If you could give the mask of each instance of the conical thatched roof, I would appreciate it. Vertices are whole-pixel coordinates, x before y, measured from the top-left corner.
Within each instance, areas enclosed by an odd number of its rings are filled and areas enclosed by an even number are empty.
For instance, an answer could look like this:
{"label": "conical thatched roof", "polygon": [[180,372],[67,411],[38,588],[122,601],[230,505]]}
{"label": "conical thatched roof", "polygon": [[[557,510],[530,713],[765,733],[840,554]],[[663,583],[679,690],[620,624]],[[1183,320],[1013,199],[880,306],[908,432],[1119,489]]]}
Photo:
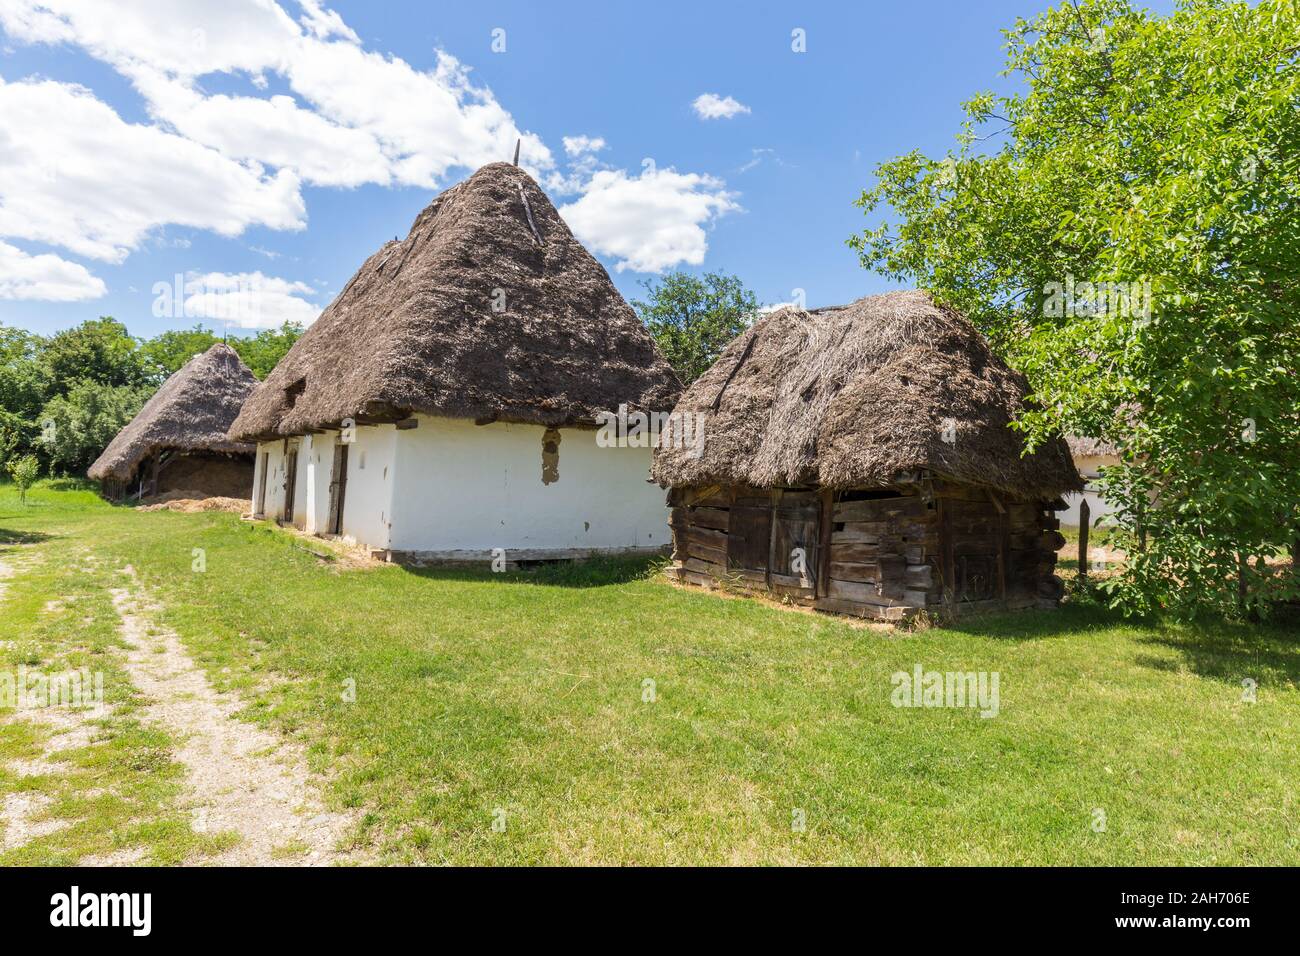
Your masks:
{"label": "conical thatched roof", "polygon": [[234,349],[223,343],[216,343],[205,352],[196,356],[169,377],[129,424],[122,429],[88,470],[89,477],[98,480],[113,478],[127,481],[141,462],[157,450],[172,449],[229,453],[253,453],[252,445],[229,440],[227,431],[257,382]]}
{"label": "conical thatched roof", "polygon": [[669,448],[657,452],[652,473],[662,484],[679,485],[723,483],[767,487],[808,484],[836,487],[888,485],[921,468],[960,482],[984,486],[1027,498],[1052,498],[1082,486],[1063,440],[1057,439],[1024,458],[1022,438],[1007,425],[1023,407],[1027,381],[992,354],[984,338],[963,316],[935,304],[925,292],[905,291],[867,297],[844,307],[810,312],[789,306],[766,316],[730,344],[709,371],[688,388],[676,410],[705,413],[703,454],[692,458],[692,448]]}
{"label": "conical thatched roof", "polygon": [[637,316],[620,295],[602,266],[577,241],[542,190],[522,169],[501,162],[486,166],[440,195],[418,216],[405,240],[389,242],[368,259],[349,283],[252,395],[231,430],[233,438],[266,438],[336,425],[343,420],[392,420],[417,412],[480,420],[494,419],[552,425],[594,422],[598,413],[626,404],[648,410],[669,410],[681,387]]}

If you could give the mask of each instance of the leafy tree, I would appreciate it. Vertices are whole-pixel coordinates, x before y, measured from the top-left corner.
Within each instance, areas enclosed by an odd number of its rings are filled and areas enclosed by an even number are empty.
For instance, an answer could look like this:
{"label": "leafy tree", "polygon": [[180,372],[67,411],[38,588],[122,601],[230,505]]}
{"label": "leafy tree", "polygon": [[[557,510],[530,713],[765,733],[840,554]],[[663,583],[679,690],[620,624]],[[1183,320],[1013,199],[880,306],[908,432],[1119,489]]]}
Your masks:
{"label": "leafy tree", "polygon": [[683,271],[673,271],[659,280],[646,280],[641,283],[647,292],[646,301],[633,301],[633,305],[652,335],[665,358],[685,384],[690,384],[711,366],[726,345],[751,325],[758,313],[759,304],[754,294],[735,276],[710,272],[698,277]]}
{"label": "leafy tree", "polygon": [[35,456],[29,454],[7,462],[7,469],[18,492],[20,503],[26,505],[26,493],[35,481],[39,473],[39,463]]}
{"label": "leafy tree", "polygon": [[101,317],[55,334],[47,340],[41,354],[49,380],[49,395],[65,395],[77,382],[88,380],[107,386],[136,386],[149,381],[149,373],[135,339],[130,336],[123,324],[110,317]]}
{"label": "leafy tree", "polygon": [[19,452],[29,450],[38,428],[37,418],[48,388],[48,374],[40,358],[43,339],[19,329],[0,327],[0,460],[8,460]]}
{"label": "leafy tree", "polygon": [[196,355],[207,351],[219,339],[214,332],[197,324],[193,329],[168,330],[140,344],[140,355],[149,374],[160,383],[180,368]]}
{"label": "leafy tree", "polygon": [[40,413],[43,425],[39,446],[50,462],[51,469],[73,474],[83,473],[121,429],[132,419],[155,390],[153,385],[106,385],[87,378],[73,384],[64,395],[54,396]]}
{"label": "leafy tree", "polygon": [[244,362],[258,379],[264,379],[304,332],[304,328],[301,324],[285,321],[280,327],[263,330],[250,338],[232,338],[229,343],[239,354]]}
{"label": "leafy tree", "polygon": [[1173,14],[1161,19],[1122,0],[1078,0],[1018,22],[1007,32],[1007,71],[1024,90],[1004,97],[981,92],[963,106],[968,117],[954,151],[939,159],[912,152],[878,166],[878,183],[857,201],[868,214],[892,208],[894,216],[849,240],[868,269],[916,283],[963,310],[1029,378],[1038,404],[1018,424],[1032,444],[1059,430],[1114,440],[1123,462],[1107,472],[1106,493],[1117,502],[1128,571],[1110,589],[1111,602],[1134,613],[1165,607],[1187,617],[1202,611],[1266,610],[1268,600],[1297,594],[1296,578],[1270,574],[1266,562],[1300,535],[1300,263],[1300,8],[1291,0],[1180,0]]}

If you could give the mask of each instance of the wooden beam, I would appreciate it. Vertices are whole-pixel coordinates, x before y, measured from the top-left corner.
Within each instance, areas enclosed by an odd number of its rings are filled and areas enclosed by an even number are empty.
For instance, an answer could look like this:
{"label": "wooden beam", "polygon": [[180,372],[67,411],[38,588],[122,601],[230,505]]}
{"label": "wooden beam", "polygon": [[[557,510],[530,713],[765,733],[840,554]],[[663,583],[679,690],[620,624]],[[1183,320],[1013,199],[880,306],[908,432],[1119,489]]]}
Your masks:
{"label": "wooden beam", "polygon": [[1080,582],[1086,583],[1088,567],[1088,547],[1090,523],[1090,506],[1085,496],[1080,503],[1080,515],[1078,557],[1078,575]]}
{"label": "wooden beam", "polygon": [[950,611],[955,603],[955,575],[951,508],[947,500],[941,496],[936,499],[937,518],[939,526],[939,551],[943,602]]}
{"label": "wooden beam", "polygon": [[824,597],[828,594],[833,526],[833,516],[835,492],[831,489],[821,489],[820,496],[819,548],[815,589],[817,596]]}
{"label": "wooden beam", "polygon": [[767,565],[765,569],[767,584],[770,589],[772,576],[772,569],[775,564],[778,524],[778,511],[783,491],[782,489],[777,489],[771,493],[770,501],[769,542],[769,549]]}

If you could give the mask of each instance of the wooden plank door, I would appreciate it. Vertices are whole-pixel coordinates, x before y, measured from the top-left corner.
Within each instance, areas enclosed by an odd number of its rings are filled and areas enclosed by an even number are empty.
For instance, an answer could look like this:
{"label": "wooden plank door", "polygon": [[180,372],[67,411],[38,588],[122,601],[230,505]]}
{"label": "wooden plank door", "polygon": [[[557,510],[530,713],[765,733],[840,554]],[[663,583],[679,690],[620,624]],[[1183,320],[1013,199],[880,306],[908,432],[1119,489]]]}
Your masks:
{"label": "wooden plank door", "polygon": [[770,563],[772,574],[799,579],[799,586],[816,589],[820,552],[819,548],[821,517],[820,501],[816,492],[785,491],[775,500]]}
{"label": "wooden plank door", "polygon": [[763,493],[737,497],[729,511],[729,522],[727,536],[727,548],[728,568],[734,570],[767,571],[771,542],[772,509],[770,495]]}
{"label": "wooden plank door", "polygon": [[339,441],[334,447],[334,453],[330,484],[329,515],[326,533],[342,535],[344,507],[346,492],[348,457],[348,444]]}
{"label": "wooden plank door", "polygon": [[298,463],[298,450],[295,448],[288,452],[286,460],[286,478],[285,483],[284,506],[282,517],[283,523],[292,524],[294,512],[297,467]]}

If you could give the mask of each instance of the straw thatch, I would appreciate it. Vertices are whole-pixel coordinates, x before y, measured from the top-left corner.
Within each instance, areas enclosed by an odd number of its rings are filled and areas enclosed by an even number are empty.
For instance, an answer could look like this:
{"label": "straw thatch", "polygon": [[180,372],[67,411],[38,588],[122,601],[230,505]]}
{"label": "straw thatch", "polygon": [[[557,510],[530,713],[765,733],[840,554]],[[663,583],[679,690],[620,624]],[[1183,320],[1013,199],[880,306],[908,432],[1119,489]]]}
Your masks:
{"label": "straw thatch", "polygon": [[140,463],[156,452],[166,450],[197,451],[236,454],[253,454],[255,446],[230,440],[227,431],[256,383],[256,379],[231,346],[217,342],[204,353],[196,356],[169,377],[129,424],[122,429],[88,470],[89,477],[98,480],[129,480]]}
{"label": "straw thatch", "polygon": [[418,412],[458,418],[528,422],[551,426],[595,422],[597,415],[622,403],[644,410],[668,410],[677,399],[681,387],[640,321],[615,288],[603,267],[580,245],[540,187],[520,168],[497,162],[441,194],[418,216],[405,240],[386,243],[365,264],[250,398],[230,432],[237,439],[263,439],[334,426],[349,417],[356,422],[394,420]]}
{"label": "straw thatch", "polygon": [[1114,444],[1105,440],[1082,436],[1069,435],[1065,437],[1070,452],[1074,459],[1093,457],[1112,457],[1118,455],[1118,449]]}
{"label": "straw thatch", "polygon": [[666,448],[657,452],[652,474],[662,483],[677,486],[721,483],[762,487],[813,485],[835,488],[890,485],[921,469],[963,483],[991,487],[1023,498],[1048,499],[1082,487],[1063,440],[1055,439],[1026,457],[1021,436],[1007,426],[1024,407],[1026,380],[991,353],[986,341],[964,317],[936,305],[925,292],[905,291],[867,297],[844,307],[807,312],[791,306],[770,314],[730,344],[710,370],[687,390],[676,410],[705,413],[703,452],[694,456],[691,447]]}

